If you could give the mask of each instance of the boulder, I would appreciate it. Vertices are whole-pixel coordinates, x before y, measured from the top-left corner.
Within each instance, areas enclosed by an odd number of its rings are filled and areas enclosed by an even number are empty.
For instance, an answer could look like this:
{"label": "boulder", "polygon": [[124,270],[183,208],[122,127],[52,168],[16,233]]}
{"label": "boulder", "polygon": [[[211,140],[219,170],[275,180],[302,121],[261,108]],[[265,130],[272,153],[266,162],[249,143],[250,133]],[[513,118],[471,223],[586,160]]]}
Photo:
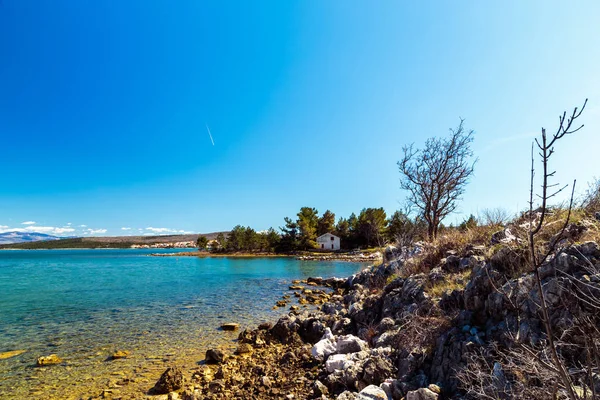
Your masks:
{"label": "boulder", "polygon": [[393,367],[388,359],[381,356],[374,356],[365,361],[363,365],[363,376],[362,380],[367,384],[373,384],[378,385],[385,381],[386,379],[391,378],[395,375]]}
{"label": "boulder", "polygon": [[252,346],[250,344],[246,343],[240,343],[237,348],[236,353],[237,354],[247,354],[252,352],[253,350]]}
{"label": "boulder", "polygon": [[272,323],[268,322],[264,322],[258,325],[258,327],[259,330],[264,330],[268,331],[269,330],[273,327]]}
{"label": "boulder", "polygon": [[221,363],[222,363],[224,359],[224,352],[218,349],[210,349],[206,351],[205,359],[207,363],[214,363],[216,364]]}
{"label": "boulder", "polygon": [[345,335],[337,338],[336,347],[336,353],[341,354],[346,354],[359,352],[368,348],[368,344],[364,341],[353,335]]}
{"label": "boulder", "polygon": [[460,265],[460,261],[461,261],[460,257],[459,257],[455,255],[449,255],[443,262],[441,266],[441,267],[443,271],[453,273],[458,272]]}
{"label": "boulder", "polygon": [[303,340],[307,343],[316,343],[324,335],[326,327],[318,318],[308,318],[301,323],[298,333]]}
{"label": "boulder", "polygon": [[314,395],[318,397],[327,396],[329,393],[328,389],[321,381],[317,380],[316,380],[313,385],[313,391]]}
{"label": "boulder", "polygon": [[383,389],[377,386],[373,385],[369,385],[360,391],[358,399],[361,400],[386,400],[388,399],[387,395]]}
{"label": "boulder", "polygon": [[511,233],[510,229],[506,228],[504,229],[496,232],[492,234],[491,239],[490,241],[491,245],[500,244],[509,244],[517,240],[517,237]]}
{"label": "boulder", "polygon": [[312,356],[316,359],[320,361],[324,360],[332,354],[336,353],[336,341],[330,329],[326,327],[325,333],[321,339],[312,347],[311,352]]}
{"label": "boulder", "polygon": [[408,392],[406,396],[406,400],[437,400],[439,396],[438,395],[438,394],[434,392],[427,388],[420,388],[420,389],[413,391]]}
{"label": "boulder", "polygon": [[349,359],[348,355],[344,354],[332,354],[327,360],[325,364],[327,372],[331,373],[337,370],[342,370],[349,366]]}
{"label": "boulder", "polygon": [[401,251],[396,248],[395,246],[389,245],[385,248],[383,255],[383,259],[384,263],[389,263],[387,262],[395,261],[399,256],[401,252]]}
{"label": "boulder", "polygon": [[321,277],[310,277],[306,279],[307,284],[311,284],[312,283],[320,286],[321,285],[323,284],[323,278]]}
{"label": "boulder", "polygon": [[161,376],[151,391],[154,394],[167,394],[174,391],[178,390],[182,388],[184,383],[183,373],[179,368],[175,367],[169,367]]}
{"label": "boulder", "polygon": [[299,326],[295,318],[289,316],[285,316],[280,318],[276,324],[270,330],[271,335],[282,343],[285,344],[293,343],[299,339],[297,332],[299,328]]}
{"label": "boulder", "polygon": [[336,399],[337,400],[355,400],[359,399],[359,394],[352,392],[345,390],[347,391],[342,392]]}
{"label": "boulder", "polygon": [[56,365],[62,363],[63,360],[55,354],[52,354],[48,356],[44,356],[37,358],[36,366],[43,366]]}
{"label": "boulder", "polygon": [[419,302],[425,300],[426,296],[424,292],[424,286],[425,276],[421,274],[413,275],[405,280],[402,289],[402,299],[406,302],[410,302],[414,301]]}

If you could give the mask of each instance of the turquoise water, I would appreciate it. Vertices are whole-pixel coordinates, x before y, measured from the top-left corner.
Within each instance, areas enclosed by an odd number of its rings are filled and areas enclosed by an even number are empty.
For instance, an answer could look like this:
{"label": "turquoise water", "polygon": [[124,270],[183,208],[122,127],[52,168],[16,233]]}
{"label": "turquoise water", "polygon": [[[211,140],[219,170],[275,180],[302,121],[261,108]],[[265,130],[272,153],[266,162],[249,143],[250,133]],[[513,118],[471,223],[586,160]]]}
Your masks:
{"label": "turquoise water", "polygon": [[[56,353],[64,359],[71,375],[80,373],[93,381],[90,370],[97,372],[108,355],[118,349],[127,349],[136,355],[132,359],[140,365],[144,359],[166,355],[176,359],[179,352],[189,354],[192,348],[200,354],[209,346],[224,341],[231,341],[234,337],[216,329],[223,322],[237,322],[244,326],[252,326],[264,320],[274,320],[284,309],[272,310],[274,303],[286,293],[291,280],[315,276],[349,276],[364,265],[344,262],[322,262],[300,261],[288,258],[231,258],[149,257],[160,250],[90,250],[0,251],[0,352],[23,349],[28,351],[19,357],[0,361],[0,393],[23,394],[25,389],[34,394],[48,389],[38,369],[31,368],[38,356]],[[34,380],[36,388],[29,387],[24,383]],[[56,375],[52,384],[56,386]]]}

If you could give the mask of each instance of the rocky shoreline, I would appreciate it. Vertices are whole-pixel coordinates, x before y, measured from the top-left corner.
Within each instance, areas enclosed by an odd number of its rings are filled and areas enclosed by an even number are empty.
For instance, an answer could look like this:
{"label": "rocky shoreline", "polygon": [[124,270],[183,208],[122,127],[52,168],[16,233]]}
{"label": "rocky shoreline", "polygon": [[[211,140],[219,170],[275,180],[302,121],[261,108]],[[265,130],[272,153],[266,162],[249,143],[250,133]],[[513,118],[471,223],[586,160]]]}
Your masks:
{"label": "rocky shoreline", "polygon": [[[531,272],[514,277],[514,265],[521,253],[507,245],[503,245],[487,258],[482,248],[468,248],[461,254],[453,251],[428,273],[403,274],[405,262],[392,258],[380,266],[370,267],[347,279],[328,279],[314,278],[289,286],[294,295],[286,295],[278,306],[289,306],[294,296],[301,304],[317,304],[318,310],[307,310],[295,305],[273,325],[264,323],[254,330],[244,330],[239,334],[237,350],[229,354],[218,349],[208,350],[205,362],[189,377],[176,368],[167,369],[151,392],[161,399],[339,399],[423,400],[477,398],[465,388],[465,374],[472,370],[474,357],[480,353],[500,357],[489,349],[514,348],[516,331],[521,339],[539,344],[545,335],[539,321],[539,308],[535,302],[536,294]],[[549,259],[542,272],[553,325],[573,324],[574,315],[563,311],[562,301],[577,301],[559,285],[558,270],[586,284],[600,298],[600,274],[590,272],[586,265],[600,265],[600,249],[595,242],[587,242]],[[541,385],[538,377],[526,375],[518,378],[527,382],[525,387],[507,383],[512,373],[498,361],[486,360],[493,365],[492,377],[489,390],[507,394],[503,398],[515,398],[507,393],[511,390],[526,390],[523,398],[545,398],[550,389]],[[435,287],[458,281],[459,287],[437,294]],[[524,306],[517,310],[508,305],[513,302]],[[584,310],[586,304],[577,304]],[[566,358],[569,349],[563,349]],[[600,377],[596,381],[600,390]]]}
{"label": "rocky shoreline", "polygon": [[382,254],[379,252],[372,253],[331,253],[319,254],[301,255],[296,257],[296,259],[304,261],[336,261],[359,262],[367,262],[378,261],[382,260]]}
{"label": "rocky shoreline", "polygon": [[316,254],[314,253],[301,255],[295,254],[263,253],[214,253],[206,252],[193,251],[189,252],[163,253],[153,253],[149,256],[158,257],[224,257],[239,258],[292,257],[302,261],[343,261],[350,262],[365,263],[382,260],[382,255],[380,252],[368,253],[328,253]]}

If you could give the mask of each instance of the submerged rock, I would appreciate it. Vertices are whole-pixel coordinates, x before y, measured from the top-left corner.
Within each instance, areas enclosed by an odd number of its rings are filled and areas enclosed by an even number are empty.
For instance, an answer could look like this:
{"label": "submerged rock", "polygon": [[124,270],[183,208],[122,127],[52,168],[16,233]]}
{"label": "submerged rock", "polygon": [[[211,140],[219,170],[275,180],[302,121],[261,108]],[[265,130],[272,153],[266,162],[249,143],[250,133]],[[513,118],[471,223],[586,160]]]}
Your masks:
{"label": "submerged rock", "polygon": [[119,359],[126,358],[130,355],[130,352],[128,351],[117,351],[111,355],[110,359],[113,360]]}
{"label": "submerged rock", "polygon": [[55,354],[52,354],[48,356],[44,356],[37,358],[36,366],[41,366],[56,365],[62,363],[63,360]]}
{"label": "submerged rock", "polygon": [[15,357],[22,354],[26,352],[26,350],[13,350],[15,351],[1,352],[0,355],[0,360],[6,359],[10,358]]}
{"label": "submerged rock", "polygon": [[238,329],[239,328],[239,324],[237,323],[225,323],[221,325],[221,329],[222,329],[226,331],[234,331]]}

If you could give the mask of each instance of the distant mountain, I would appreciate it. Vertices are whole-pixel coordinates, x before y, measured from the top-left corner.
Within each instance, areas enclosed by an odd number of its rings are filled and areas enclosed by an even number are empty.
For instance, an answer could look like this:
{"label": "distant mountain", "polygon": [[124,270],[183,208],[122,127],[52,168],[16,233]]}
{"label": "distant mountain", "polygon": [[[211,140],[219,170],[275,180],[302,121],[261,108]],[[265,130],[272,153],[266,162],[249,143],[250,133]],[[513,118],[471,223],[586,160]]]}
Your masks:
{"label": "distant mountain", "polygon": [[54,236],[41,233],[33,232],[20,232],[14,231],[12,232],[0,233],[0,244],[5,244],[24,243],[42,241],[58,240],[63,238]]}

